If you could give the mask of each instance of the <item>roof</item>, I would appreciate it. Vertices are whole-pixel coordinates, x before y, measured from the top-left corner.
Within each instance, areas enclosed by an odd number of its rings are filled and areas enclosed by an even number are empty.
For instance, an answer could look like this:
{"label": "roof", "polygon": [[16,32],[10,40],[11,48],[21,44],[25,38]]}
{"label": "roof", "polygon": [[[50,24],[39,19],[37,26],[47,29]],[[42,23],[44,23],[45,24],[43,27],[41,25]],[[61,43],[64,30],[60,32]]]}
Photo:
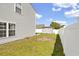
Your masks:
{"label": "roof", "polygon": [[43,24],[37,24],[36,27],[38,29],[44,28],[46,26]]}
{"label": "roof", "polygon": [[52,28],[50,26],[46,26],[43,24],[38,24],[40,25],[36,25],[36,29],[40,29],[47,28]]}

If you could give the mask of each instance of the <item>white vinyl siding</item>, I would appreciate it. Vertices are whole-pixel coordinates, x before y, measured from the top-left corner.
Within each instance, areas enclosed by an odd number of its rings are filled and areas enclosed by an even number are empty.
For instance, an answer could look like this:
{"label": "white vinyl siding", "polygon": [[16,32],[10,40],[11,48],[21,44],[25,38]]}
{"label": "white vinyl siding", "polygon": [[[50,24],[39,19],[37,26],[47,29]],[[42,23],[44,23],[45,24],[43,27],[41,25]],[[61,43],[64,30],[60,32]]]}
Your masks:
{"label": "white vinyl siding", "polygon": [[[26,37],[30,37],[35,35],[35,12],[31,5],[32,4],[26,3],[21,3],[21,7],[19,6],[17,6],[21,8],[21,14],[17,13],[16,10],[16,3],[1,3],[0,6],[0,22],[2,22],[6,23],[7,30],[6,31],[6,37],[0,37],[0,44],[6,43],[12,41],[22,39]],[[13,36],[9,36],[9,28],[8,23],[15,24],[15,35]],[[19,5],[20,5],[20,4],[19,3]],[[13,34],[12,33],[12,35],[13,35]]]}

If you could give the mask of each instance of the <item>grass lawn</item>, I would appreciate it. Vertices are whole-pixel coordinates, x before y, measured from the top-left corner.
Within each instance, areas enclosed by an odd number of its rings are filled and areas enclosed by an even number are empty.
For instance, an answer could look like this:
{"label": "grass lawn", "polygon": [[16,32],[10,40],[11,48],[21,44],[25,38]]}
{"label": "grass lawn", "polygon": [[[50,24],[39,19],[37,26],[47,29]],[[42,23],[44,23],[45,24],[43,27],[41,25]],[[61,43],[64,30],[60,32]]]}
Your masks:
{"label": "grass lawn", "polygon": [[[0,55],[3,56],[51,56],[51,55],[53,52],[54,46],[56,39],[55,40],[56,35],[52,34],[39,34],[41,35],[37,35],[30,38],[24,38],[23,40],[19,40],[8,43],[0,45]],[[40,38],[41,38],[44,37],[46,37],[52,39],[52,40],[47,41],[49,40],[44,40],[44,38],[43,38],[43,42],[42,40],[37,40]]]}

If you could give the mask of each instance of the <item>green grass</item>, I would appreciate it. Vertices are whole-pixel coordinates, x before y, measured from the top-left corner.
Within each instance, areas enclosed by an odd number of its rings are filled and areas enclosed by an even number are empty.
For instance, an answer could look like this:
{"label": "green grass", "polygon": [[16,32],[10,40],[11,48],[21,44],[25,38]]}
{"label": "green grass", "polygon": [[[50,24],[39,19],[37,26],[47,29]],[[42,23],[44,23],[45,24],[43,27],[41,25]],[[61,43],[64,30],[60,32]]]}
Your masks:
{"label": "green grass", "polygon": [[[0,55],[3,56],[51,56],[52,52],[53,52],[54,46],[56,39],[55,41],[56,35],[52,34],[39,34],[41,35],[37,35],[30,38],[24,38],[23,40],[19,40],[8,43],[0,45]],[[38,41],[38,37],[39,38],[44,36],[52,38],[52,41]]]}

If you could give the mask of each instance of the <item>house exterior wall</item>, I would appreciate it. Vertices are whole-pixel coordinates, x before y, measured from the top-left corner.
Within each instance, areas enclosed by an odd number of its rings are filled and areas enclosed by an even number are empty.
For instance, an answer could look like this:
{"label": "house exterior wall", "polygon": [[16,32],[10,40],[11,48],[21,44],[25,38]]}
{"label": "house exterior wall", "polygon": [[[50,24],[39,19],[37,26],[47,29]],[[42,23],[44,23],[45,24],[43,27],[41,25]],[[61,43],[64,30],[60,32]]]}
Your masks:
{"label": "house exterior wall", "polygon": [[59,35],[60,33],[60,37],[63,45],[65,55],[68,56],[79,56],[79,45],[78,47],[79,43],[79,22],[77,23],[76,23],[72,25],[68,26],[65,28],[60,30]]}
{"label": "house exterior wall", "polygon": [[0,38],[0,44],[4,43],[15,40],[24,38],[25,37],[29,37],[35,35],[35,13],[31,5],[32,4],[24,3],[22,5],[22,14],[21,15],[15,12],[15,4],[13,3],[1,3],[0,6],[0,22],[6,22],[11,23],[15,23],[16,27],[15,31],[16,29],[15,34],[16,32],[15,36],[8,37]]}

